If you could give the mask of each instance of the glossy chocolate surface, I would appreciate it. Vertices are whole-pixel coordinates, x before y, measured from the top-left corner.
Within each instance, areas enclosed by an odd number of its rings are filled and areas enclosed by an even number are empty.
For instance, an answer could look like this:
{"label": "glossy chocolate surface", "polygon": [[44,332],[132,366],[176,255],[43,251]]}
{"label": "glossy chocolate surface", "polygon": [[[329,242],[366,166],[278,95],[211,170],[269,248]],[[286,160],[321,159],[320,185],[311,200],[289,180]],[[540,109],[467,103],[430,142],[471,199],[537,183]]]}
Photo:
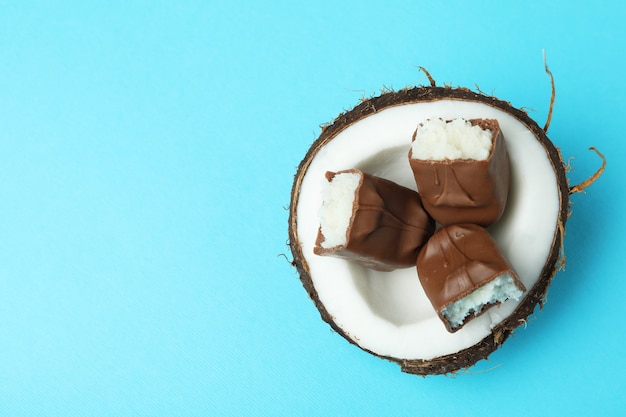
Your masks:
{"label": "glossy chocolate surface", "polygon": [[[443,225],[469,223],[487,226],[498,220],[504,211],[508,194],[510,175],[509,159],[503,135],[496,119],[473,119],[468,122],[493,132],[492,148],[488,159],[479,161],[463,159],[437,161],[413,159],[411,150],[409,154],[409,160],[425,209],[437,222]],[[413,136],[413,141],[417,133],[417,129]]]}
{"label": "glossy chocolate surface", "polygon": [[[326,249],[320,245],[324,238],[320,228],[314,251],[317,255],[329,255],[351,260],[375,270],[390,271],[399,268],[414,267],[419,250],[433,233],[435,228],[435,222],[425,211],[418,193],[388,180],[363,173],[356,192],[351,221],[347,233],[347,244]],[[326,177],[330,182],[337,173],[327,172]],[[348,170],[340,172],[362,172],[357,170]]]}
{"label": "glossy chocolate surface", "polygon": [[[526,291],[523,285],[519,280],[516,273],[502,254],[495,241],[485,229],[479,226],[470,224],[444,226],[438,229],[423,248],[418,257],[416,265],[420,280],[426,294],[437,313],[449,331],[453,332],[463,327],[452,328],[442,313],[442,309],[452,303],[468,295],[478,288],[505,273],[511,274],[519,290]],[[469,315],[463,324],[485,312],[488,308],[496,304],[486,305],[481,311]]]}

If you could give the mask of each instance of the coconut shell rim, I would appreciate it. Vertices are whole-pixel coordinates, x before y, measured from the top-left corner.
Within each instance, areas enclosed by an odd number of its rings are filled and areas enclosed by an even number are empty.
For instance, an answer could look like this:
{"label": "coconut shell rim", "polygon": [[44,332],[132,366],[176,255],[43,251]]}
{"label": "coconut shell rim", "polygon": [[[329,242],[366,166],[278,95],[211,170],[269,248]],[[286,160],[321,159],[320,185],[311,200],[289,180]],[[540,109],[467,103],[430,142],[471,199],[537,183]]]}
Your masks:
{"label": "coconut shell rim", "polygon": [[[480,360],[485,359],[503,344],[516,328],[525,323],[528,316],[533,313],[537,305],[541,307],[551,281],[558,269],[565,229],[565,224],[569,214],[569,188],[566,173],[566,166],[558,149],[547,136],[545,131],[525,112],[512,106],[509,102],[461,87],[421,86],[386,92],[378,96],[363,100],[360,104],[336,117],[332,123],[324,126],[318,138],[313,142],[297,169],[292,186],[289,215],[289,244],[293,257],[292,265],[296,267],[303,286],[314,303],[324,321],[335,331],[352,344],[375,356],[398,364],[403,372],[422,376],[453,373],[472,366]],[[406,359],[384,356],[360,346],[350,335],[338,326],[319,298],[309,272],[309,268],[299,243],[297,229],[297,205],[301,183],[312,161],[322,147],[350,125],[378,112],[392,107],[416,103],[437,101],[439,100],[454,100],[479,102],[499,109],[513,116],[528,128],[544,148],[557,178],[559,193],[559,211],[557,219],[557,227],[549,253],[538,280],[515,310],[505,319],[493,328],[490,334],[474,345],[458,352],[429,359]]]}

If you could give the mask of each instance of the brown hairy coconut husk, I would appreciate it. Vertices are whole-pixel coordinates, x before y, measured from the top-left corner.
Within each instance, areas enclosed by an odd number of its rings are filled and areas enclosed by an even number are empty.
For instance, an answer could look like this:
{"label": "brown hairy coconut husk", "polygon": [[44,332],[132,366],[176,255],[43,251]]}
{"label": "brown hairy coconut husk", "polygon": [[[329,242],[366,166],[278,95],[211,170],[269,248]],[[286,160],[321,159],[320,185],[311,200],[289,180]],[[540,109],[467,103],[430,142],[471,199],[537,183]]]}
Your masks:
{"label": "brown hairy coconut husk", "polygon": [[[605,165],[590,179],[570,188],[566,175],[567,167],[559,151],[546,135],[554,98],[554,86],[548,121],[543,129],[523,111],[500,99],[464,88],[438,87],[425,70],[431,85],[386,92],[376,97],[366,99],[325,126],[298,167],[292,189],[289,222],[289,243],[301,281],[324,321],[348,341],[373,355],[399,364],[404,372],[420,375],[447,374],[472,366],[501,346],[518,326],[524,324],[537,305],[541,305],[551,280],[564,261],[562,248],[566,221],[569,214],[569,194],[581,191],[600,175]],[[481,315],[453,334],[447,331],[423,293],[415,268],[400,269],[392,272],[372,271],[346,260],[314,255],[313,248],[319,225],[317,214],[321,202],[319,191],[325,172],[356,168],[395,182],[409,188],[416,189],[407,157],[412,135],[419,122],[433,117],[450,118],[494,118],[499,120],[511,160],[510,194],[503,217],[488,229],[517,272],[527,290],[520,301],[509,300]]]}

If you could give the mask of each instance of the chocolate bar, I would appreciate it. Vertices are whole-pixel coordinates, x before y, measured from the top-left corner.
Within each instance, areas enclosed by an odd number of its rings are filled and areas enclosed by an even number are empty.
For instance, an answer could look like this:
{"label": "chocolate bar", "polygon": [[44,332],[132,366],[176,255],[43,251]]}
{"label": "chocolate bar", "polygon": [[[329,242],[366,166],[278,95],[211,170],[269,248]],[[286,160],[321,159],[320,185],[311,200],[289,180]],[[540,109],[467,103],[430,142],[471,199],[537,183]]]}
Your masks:
{"label": "chocolate bar", "polygon": [[[467,158],[434,160],[414,158],[412,148],[409,152],[409,160],[424,207],[429,214],[439,223],[443,225],[470,223],[487,226],[497,221],[503,213],[507,200],[510,177],[509,157],[504,139],[498,121],[494,119],[473,119],[467,121],[473,125],[492,132],[492,144],[488,157],[483,160]],[[413,135],[413,142],[420,131],[419,126]]]}
{"label": "chocolate bar", "polygon": [[[425,211],[418,193],[391,181],[353,169],[343,171],[326,173],[326,178],[331,184],[343,175],[354,175],[358,183],[354,192],[344,193],[343,198],[348,200],[347,226],[339,229],[342,239],[336,244],[328,244],[331,232],[325,229],[323,219],[319,229],[314,251],[317,255],[328,255],[350,260],[375,270],[390,271],[399,268],[414,267],[419,250],[434,232],[435,222]],[[333,201],[324,201],[322,205],[333,204]]]}
{"label": "chocolate bar", "polygon": [[419,255],[416,263],[418,275],[425,293],[449,332],[455,332],[472,319],[484,313],[490,308],[510,298],[519,299],[525,290],[516,273],[505,258],[495,242],[486,229],[476,225],[465,224],[440,227],[424,246]]}

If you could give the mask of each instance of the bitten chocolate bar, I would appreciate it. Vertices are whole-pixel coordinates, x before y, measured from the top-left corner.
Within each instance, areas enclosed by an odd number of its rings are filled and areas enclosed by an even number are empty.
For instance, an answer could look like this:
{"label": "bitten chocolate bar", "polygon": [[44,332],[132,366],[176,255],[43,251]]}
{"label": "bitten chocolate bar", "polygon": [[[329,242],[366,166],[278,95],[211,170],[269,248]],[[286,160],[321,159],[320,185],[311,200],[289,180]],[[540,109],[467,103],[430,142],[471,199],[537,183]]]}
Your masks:
{"label": "bitten chocolate bar", "polygon": [[[468,130],[473,126],[477,126],[486,131],[491,132],[491,143],[484,159],[479,160],[472,157],[465,157],[460,152],[458,157],[445,156],[435,159],[418,155],[419,146],[428,146],[416,144],[417,135],[430,135],[429,126],[420,125],[413,135],[413,145],[409,153],[409,160],[424,207],[437,222],[443,225],[467,223],[479,224],[486,227],[499,219],[503,213],[507,200],[510,177],[509,158],[503,136],[498,121],[494,119],[473,119],[468,121]],[[440,135],[438,144],[446,141],[446,132],[445,127],[432,134]],[[441,154],[442,150],[434,149],[432,154]],[[455,135],[463,135],[456,130]]]}
{"label": "bitten chocolate bar", "polygon": [[326,173],[327,182],[320,211],[320,226],[314,250],[317,255],[329,255],[354,261],[371,269],[389,271],[399,268],[414,267],[419,251],[435,230],[435,222],[425,211],[418,193],[391,181],[352,169],[344,171]]}
{"label": "bitten chocolate bar", "polygon": [[519,299],[525,290],[516,273],[504,257],[494,240],[485,229],[476,225],[466,224],[442,227],[437,230],[419,254],[416,265],[421,284],[432,305],[449,332],[455,332],[472,319],[482,314],[492,307],[509,299]]}

